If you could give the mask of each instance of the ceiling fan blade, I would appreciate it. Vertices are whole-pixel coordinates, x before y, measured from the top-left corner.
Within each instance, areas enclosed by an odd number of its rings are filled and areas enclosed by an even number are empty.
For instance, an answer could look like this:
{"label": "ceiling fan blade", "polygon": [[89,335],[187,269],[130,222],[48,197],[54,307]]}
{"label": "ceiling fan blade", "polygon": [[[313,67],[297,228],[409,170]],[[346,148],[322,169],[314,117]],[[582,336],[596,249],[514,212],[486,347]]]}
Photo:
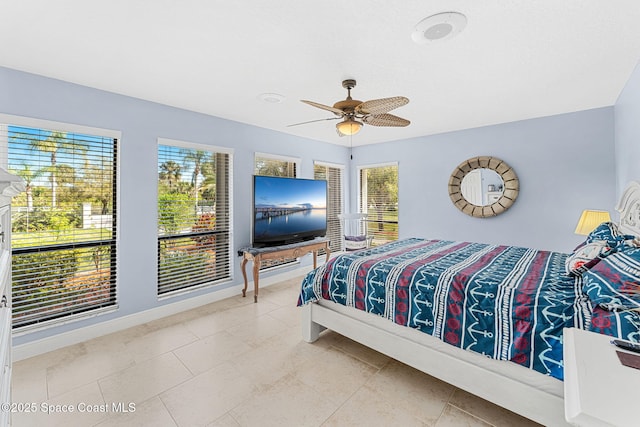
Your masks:
{"label": "ceiling fan blade", "polygon": [[409,125],[410,121],[400,117],[394,115],[388,114],[378,114],[376,115],[370,115],[366,116],[362,119],[364,123],[374,126],[387,127],[404,127]]}
{"label": "ceiling fan blade", "polygon": [[305,124],[317,122],[321,121],[334,120],[340,119],[340,117],[331,117],[329,118],[319,119],[308,121],[292,124],[285,126],[287,127],[291,127]]}
{"label": "ceiling fan blade", "polygon": [[344,112],[340,109],[329,106],[311,101],[305,100],[301,100],[301,102],[302,102],[315,107],[318,108],[332,112],[338,116],[340,117],[344,116]]}
{"label": "ceiling fan blade", "polygon": [[408,98],[401,96],[397,96],[395,97],[385,98],[366,101],[355,107],[355,111],[357,114],[372,115],[377,115],[389,112],[394,109],[405,105],[409,102]]}

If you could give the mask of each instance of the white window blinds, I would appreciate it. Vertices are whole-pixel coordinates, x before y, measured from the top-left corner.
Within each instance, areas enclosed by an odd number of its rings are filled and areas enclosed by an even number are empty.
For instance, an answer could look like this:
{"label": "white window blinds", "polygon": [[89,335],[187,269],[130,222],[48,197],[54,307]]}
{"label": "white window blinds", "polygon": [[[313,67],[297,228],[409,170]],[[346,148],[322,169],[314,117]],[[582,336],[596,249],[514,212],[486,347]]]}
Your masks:
{"label": "white window blinds", "polygon": [[283,177],[297,177],[297,163],[296,159],[257,153],[255,156],[255,163],[254,174],[257,175]]}
{"label": "white window blinds", "polygon": [[232,157],[230,153],[214,149],[189,148],[186,144],[180,146],[170,145],[159,145],[158,154],[158,294],[161,295],[198,286],[213,284],[230,279],[231,225],[231,177]]}
{"label": "white window blinds", "polygon": [[359,205],[360,212],[368,214],[367,221],[367,227],[369,234],[373,236],[373,245],[377,245],[398,239],[398,168],[397,164],[359,168]]}
{"label": "white window blinds", "polygon": [[314,179],[327,181],[327,232],[326,237],[330,238],[330,251],[335,252],[342,250],[341,246],[342,238],[341,224],[338,215],[343,213],[343,200],[342,196],[343,192],[342,179],[343,170],[340,166],[332,165],[316,162],[314,165]]}
{"label": "white window blinds", "polygon": [[7,144],[7,161],[10,171],[22,177],[26,185],[26,191],[13,199],[12,208],[13,297],[13,328],[23,328],[66,320],[70,316],[116,305],[116,233],[117,211],[116,200],[117,152],[118,140],[111,136],[92,135],[68,131],[35,128],[8,124],[1,127],[0,139]]}

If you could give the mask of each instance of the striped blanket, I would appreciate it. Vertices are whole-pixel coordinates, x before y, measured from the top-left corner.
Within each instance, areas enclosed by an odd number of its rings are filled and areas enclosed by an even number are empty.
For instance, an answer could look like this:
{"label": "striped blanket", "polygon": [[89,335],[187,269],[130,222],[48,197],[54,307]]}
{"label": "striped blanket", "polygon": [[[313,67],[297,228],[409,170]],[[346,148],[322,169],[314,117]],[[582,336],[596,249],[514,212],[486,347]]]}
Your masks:
{"label": "striped blanket", "polygon": [[566,254],[508,246],[411,238],[368,249],[337,256],[308,274],[303,280],[298,305],[324,299],[382,316],[404,326],[417,329],[458,347],[480,353],[495,359],[509,360],[559,379],[563,379],[562,356],[562,330],[566,327],[586,328],[590,321],[591,305],[582,293],[580,279],[566,274],[565,269]]}

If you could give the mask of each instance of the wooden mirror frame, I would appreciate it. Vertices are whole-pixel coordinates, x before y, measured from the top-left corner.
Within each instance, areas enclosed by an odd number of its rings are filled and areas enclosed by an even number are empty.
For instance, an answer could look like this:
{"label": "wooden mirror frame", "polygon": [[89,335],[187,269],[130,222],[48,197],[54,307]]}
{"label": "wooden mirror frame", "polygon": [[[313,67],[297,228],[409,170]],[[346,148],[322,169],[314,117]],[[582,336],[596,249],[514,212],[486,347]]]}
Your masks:
{"label": "wooden mirror frame", "polygon": [[[470,216],[480,218],[495,216],[505,211],[514,204],[519,192],[519,181],[513,169],[503,161],[497,158],[488,156],[479,156],[467,160],[461,163],[452,173],[448,183],[449,195],[452,201],[457,208],[464,213]],[[484,206],[480,206],[470,203],[463,195],[461,189],[461,183],[465,176],[471,171],[484,168],[492,170],[500,176],[504,184],[502,196],[494,203]]]}

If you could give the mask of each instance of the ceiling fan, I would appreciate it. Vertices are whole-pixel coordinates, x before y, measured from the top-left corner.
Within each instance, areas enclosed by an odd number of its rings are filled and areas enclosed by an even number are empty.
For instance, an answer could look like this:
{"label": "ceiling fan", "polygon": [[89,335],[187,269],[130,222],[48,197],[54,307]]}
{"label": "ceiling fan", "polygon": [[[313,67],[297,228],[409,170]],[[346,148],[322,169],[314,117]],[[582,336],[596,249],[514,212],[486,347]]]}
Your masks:
{"label": "ceiling fan", "polygon": [[389,111],[405,105],[409,102],[408,98],[400,96],[370,100],[364,102],[352,99],[350,91],[356,86],[356,80],[350,79],[342,81],[342,86],[349,92],[345,100],[336,102],[333,106],[329,106],[306,100],[300,101],[314,107],[332,112],[337,117],[309,121],[295,124],[288,126],[295,126],[320,121],[342,119],[336,126],[337,132],[339,136],[344,136],[353,135],[359,132],[364,124],[375,126],[388,127],[404,127],[409,125],[410,121],[388,113]]}

